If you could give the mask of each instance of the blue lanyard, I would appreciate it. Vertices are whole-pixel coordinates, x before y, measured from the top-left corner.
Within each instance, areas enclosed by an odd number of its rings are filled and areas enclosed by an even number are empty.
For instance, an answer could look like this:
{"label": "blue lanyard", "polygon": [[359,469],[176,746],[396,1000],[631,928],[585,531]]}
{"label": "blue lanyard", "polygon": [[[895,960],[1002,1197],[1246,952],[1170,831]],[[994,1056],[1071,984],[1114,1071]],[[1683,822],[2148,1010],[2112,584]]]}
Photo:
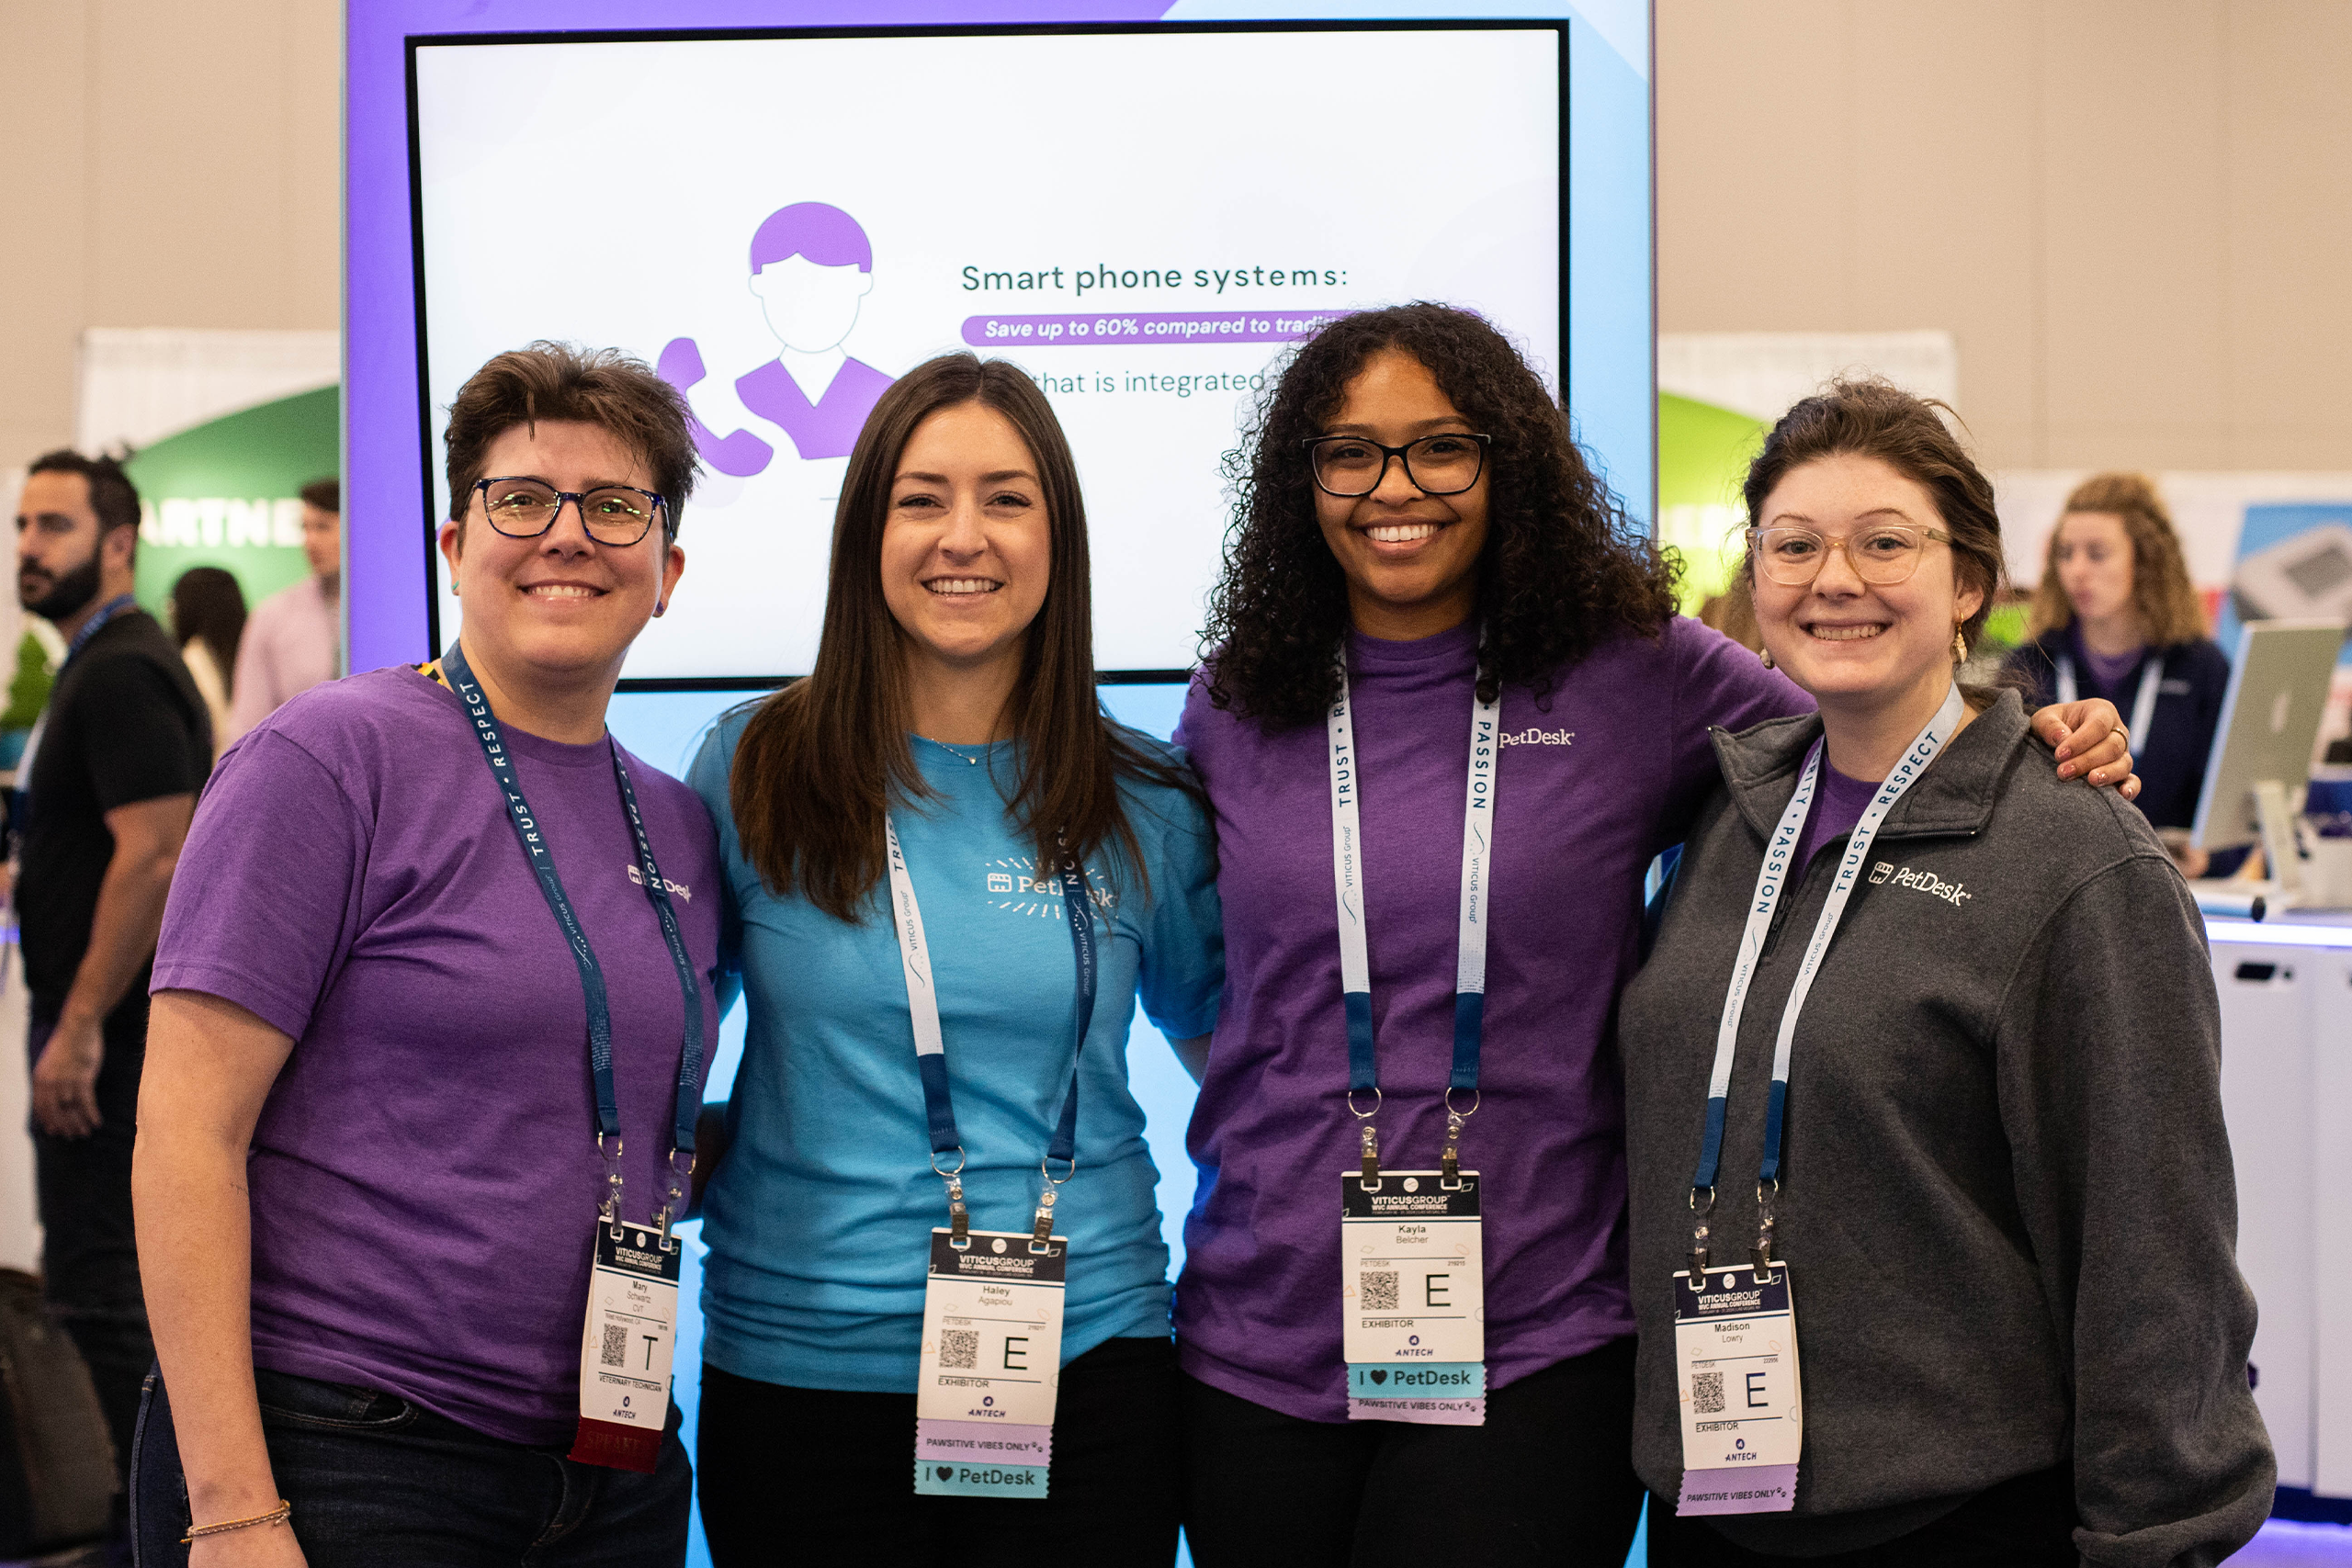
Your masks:
{"label": "blue lanyard", "polygon": [[[1965,706],[1956,683],[1880,788],[1856,825],[1784,1005],[1777,1036],[1758,1180],[1759,1232],[1756,1258],[1758,1271],[1768,1269],[1773,1225],[1771,1200],[1777,1194],[1788,1082],[1796,1027],[1812,984],[1839,924],[1873,840],[1892,807],[1926,770],[1959,727]],[[1699,1159],[1690,1199],[1696,1214],[1692,1268],[1693,1280],[1704,1277],[1709,1213],[1712,1210],[1737,1037],[1745,1004],[1781,894],[1795,867],[1792,857],[1818,787],[1826,743],[1815,741],[1796,788],[1770,840],[1761,866],[1720,1020]]]}
{"label": "blue lanyard", "polygon": [[[932,964],[923,921],[895,825],[885,814],[886,848],[897,939],[900,945],[919,1075],[924,1098],[933,1170],[947,1182],[953,1242],[959,1249],[967,1245],[967,1218],[959,1179],[965,1154],[954,1112]],[[1043,1247],[1049,1235],[1056,1189],[1074,1172],[1080,1088],[1079,1065],[1096,999],[1098,963],[1086,874],[1072,858],[1061,867],[1061,894],[1070,932],[1077,976],[1072,1014],[1074,1043],[1069,1083],[1042,1167],[1047,1185],[1041,1196],[1033,1249]],[[1066,1164],[1066,1174],[1057,1180],[1049,1168],[1056,1160]],[[941,1168],[941,1158],[956,1156],[954,1169]]]}
{"label": "blue lanyard", "polygon": [[106,625],[120,613],[136,605],[135,596],[127,593],[118,596],[100,606],[71,640],[65,660],[60,666],[59,675],[61,679],[65,670]]}
{"label": "blue lanyard", "polygon": [[[1498,780],[1499,701],[1479,701],[1475,695],[1468,750],[1457,927],[1457,964],[1453,1058],[1445,1098],[1449,1122],[1442,1172],[1449,1182],[1455,1177],[1463,1119],[1476,1110],[1482,1043],[1494,808]],[[1340,692],[1327,716],[1335,892],[1350,1066],[1348,1106],[1360,1123],[1364,1180],[1375,1180],[1378,1155],[1374,1119],[1380,1107],[1363,897],[1363,842],[1361,823],[1361,761],[1352,735],[1351,694],[1344,654],[1339,663]],[[1375,1096],[1370,1111],[1356,1109],[1356,1096],[1368,1091]],[[1453,1100],[1457,1090],[1474,1096],[1468,1108],[1457,1111]]]}
{"label": "blue lanyard", "polygon": [[[488,701],[458,642],[453,641],[440,663],[466,710],[489,766],[501,789],[518,841],[574,958],[586,1004],[590,1066],[596,1105],[598,1147],[606,1159],[611,1219],[617,1220],[620,1180],[621,1130],[613,1067],[613,1031],[602,968],[561,883],[540,825],[528,807]],[[678,1155],[693,1155],[704,1043],[701,998],[694,971],[619,750],[606,736],[620,797],[634,838],[644,890],[658,917],[684,1000],[684,1040],[673,1104],[673,1174]]]}
{"label": "blue lanyard", "polygon": [[[16,775],[19,782],[13,791],[12,834],[19,840],[28,827],[31,774],[44,738],[49,710],[47,704],[38,716],[18,760]],[[125,610],[137,607],[134,595],[122,594],[102,604],[73,637],[51,683],[52,695],[79,654],[109,622]]]}

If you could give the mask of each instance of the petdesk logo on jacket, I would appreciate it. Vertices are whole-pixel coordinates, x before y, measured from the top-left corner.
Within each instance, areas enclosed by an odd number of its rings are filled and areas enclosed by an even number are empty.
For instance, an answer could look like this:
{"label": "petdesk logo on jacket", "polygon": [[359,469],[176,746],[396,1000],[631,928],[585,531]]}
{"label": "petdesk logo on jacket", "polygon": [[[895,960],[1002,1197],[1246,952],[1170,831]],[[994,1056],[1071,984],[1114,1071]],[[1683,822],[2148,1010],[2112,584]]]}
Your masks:
{"label": "petdesk logo on jacket", "polygon": [[1973,896],[1964,890],[1964,885],[1944,881],[1931,872],[1904,866],[1898,869],[1891,863],[1882,861],[1874,863],[1870,879],[1873,886],[1891,882],[1895,886],[1926,893],[1957,908]]}
{"label": "petdesk logo on jacket", "polygon": [[1498,738],[1501,746],[1547,745],[1572,746],[1576,732],[1564,729],[1548,730],[1532,727],[1518,732],[1502,732]]}

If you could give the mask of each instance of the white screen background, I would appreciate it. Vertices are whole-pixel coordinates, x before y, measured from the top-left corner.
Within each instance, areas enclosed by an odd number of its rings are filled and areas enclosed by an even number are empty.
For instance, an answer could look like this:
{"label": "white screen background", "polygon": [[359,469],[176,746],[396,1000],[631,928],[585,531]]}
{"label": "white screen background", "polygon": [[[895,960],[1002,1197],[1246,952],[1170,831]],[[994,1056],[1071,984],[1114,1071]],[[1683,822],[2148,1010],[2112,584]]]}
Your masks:
{"label": "white screen background", "polygon": [[[963,343],[972,314],[1217,311],[1301,314],[1431,298],[1477,309],[1520,341],[1556,390],[1560,345],[1560,33],[1552,29],[1359,29],[435,45],[415,51],[433,492],[444,515],[443,412],[469,374],[494,354],[541,337],[623,348],[652,363],[673,337],[695,338],[708,373],[689,399],[714,433],[750,428],[776,449],[765,471],[741,479],[708,470],[681,516],[688,567],[668,617],[651,624],[631,651],[628,678],[718,679],[805,672],[816,649],[833,509],[847,458],[800,459],[786,434],[743,409],[732,384],[779,353],[748,279],[750,238],[768,214],[798,201],[829,202],[859,220],[874,251],[873,285],[843,348],[891,376]],[[1088,389],[1047,392],[1076,451],[1090,516],[1098,668],[1166,671],[1191,665],[1230,508],[1220,469],[1253,394],[1127,389],[1130,377],[1262,373],[1283,351],[1270,343],[1068,344],[976,349]],[[1077,271],[1098,266],[1181,271],[1185,288],[1071,290]],[[1062,291],[969,290],[963,268],[1064,272]],[[1193,274],[1255,268],[1317,272],[1315,286],[1193,287]],[[454,634],[459,608],[435,559],[441,637]]]}

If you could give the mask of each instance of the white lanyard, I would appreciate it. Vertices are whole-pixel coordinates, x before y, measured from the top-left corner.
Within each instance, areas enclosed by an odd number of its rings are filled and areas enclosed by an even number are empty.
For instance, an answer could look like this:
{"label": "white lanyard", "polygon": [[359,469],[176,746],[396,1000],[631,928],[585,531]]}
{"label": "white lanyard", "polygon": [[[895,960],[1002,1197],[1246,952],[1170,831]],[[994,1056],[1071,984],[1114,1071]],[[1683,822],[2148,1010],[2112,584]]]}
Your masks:
{"label": "white lanyard", "polygon": [[[2152,651],[2143,662],[2129,726],[2130,741],[2143,756],[2153,727],[2156,701],[2163,676],[2163,658],[2160,651]],[[2056,702],[2069,704],[2078,700],[2078,684],[2072,654],[2061,652],[2056,658]]]}
{"label": "white lanyard", "polygon": [[[1758,1188],[1761,1209],[1758,1267],[1768,1258],[1772,1220],[1767,1186],[1777,1190],[1785,1100],[1794,1032],[1809,990],[1836,931],[1875,835],[1894,804],[1926,770],[1961,724],[1965,705],[1955,683],[1928,724],[1920,731],[1858,821],[1806,949],[1781,1020],[1776,1042]],[[1739,1027],[1753,974],[1768,938],[1780,895],[1792,869],[1793,852],[1812,807],[1824,761],[1825,743],[1816,739],[1809,753],[1799,784],[1770,841],[1755,890],[1720,1021],[1699,1165],[1693,1179],[1692,1205],[1699,1213],[1693,1277],[1703,1277],[1707,1209],[1711,1210]]]}
{"label": "white lanyard", "polygon": [[[1370,1138],[1370,1117],[1378,1108],[1377,1072],[1363,886],[1363,839],[1360,818],[1361,762],[1352,737],[1350,691],[1343,655],[1340,670],[1340,692],[1328,718],[1335,895],[1350,1051],[1350,1105],[1359,1092],[1374,1092],[1374,1112],[1357,1111]],[[1458,915],[1454,1052],[1447,1098],[1455,1090],[1476,1091],[1482,1035],[1493,810],[1496,796],[1500,692],[1493,702],[1474,698],[1467,765]]]}

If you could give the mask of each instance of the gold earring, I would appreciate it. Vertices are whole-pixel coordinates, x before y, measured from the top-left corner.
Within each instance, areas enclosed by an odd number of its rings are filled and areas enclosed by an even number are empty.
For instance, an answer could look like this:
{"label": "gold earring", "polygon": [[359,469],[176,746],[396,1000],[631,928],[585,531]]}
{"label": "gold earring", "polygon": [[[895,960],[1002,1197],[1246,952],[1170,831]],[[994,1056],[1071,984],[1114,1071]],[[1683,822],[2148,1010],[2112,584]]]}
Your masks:
{"label": "gold earring", "polygon": [[1759,655],[1763,668],[1770,670],[1776,668],[1775,661],[1769,647],[1760,650]]}
{"label": "gold earring", "polygon": [[1957,664],[1964,664],[1969,657],[1969,649],[1962,631],[1956,627],[1953,642],[1953,661]]}

